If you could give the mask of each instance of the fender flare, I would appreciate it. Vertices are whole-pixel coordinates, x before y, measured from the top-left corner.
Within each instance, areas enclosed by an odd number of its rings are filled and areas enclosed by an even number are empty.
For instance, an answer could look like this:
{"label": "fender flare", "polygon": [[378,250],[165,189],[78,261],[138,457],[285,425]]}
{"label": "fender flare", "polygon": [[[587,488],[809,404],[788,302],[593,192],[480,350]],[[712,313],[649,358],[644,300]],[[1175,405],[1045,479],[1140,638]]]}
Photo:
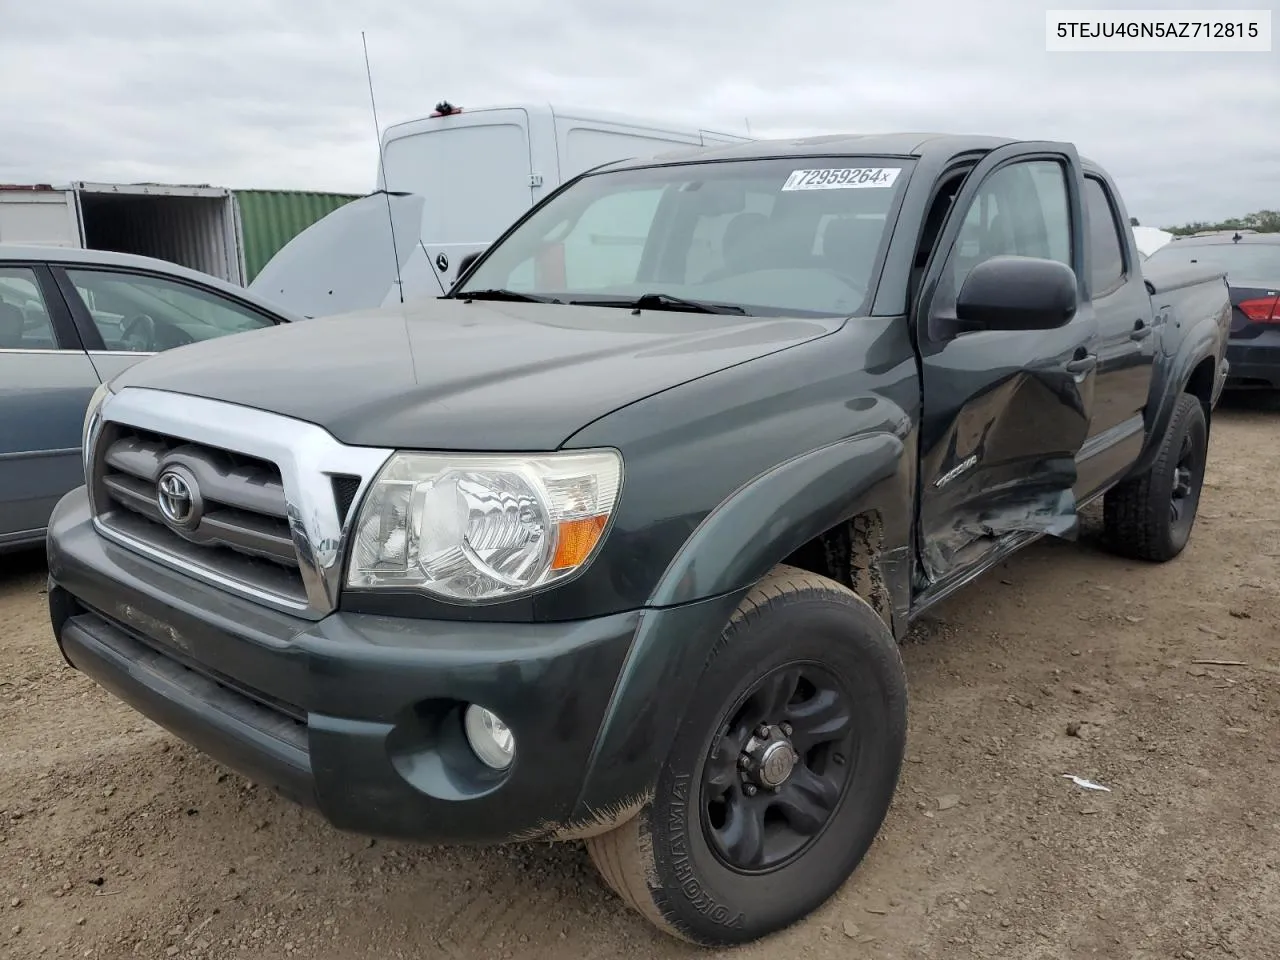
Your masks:
{"label": "fender flare", "polygon": [[[1149,469],[1158,454],[1160,443],[1167,429],[1179,396],[1185,392],[1193,372],[1205,359],[1219,360],[1214,349],[1214,334],[1205,335],[1205,331],[1217,331],[1213,321],[1207,318],[1197,328],[1194,335],[1189,335],[1184,338],[1177,353],[1162,364],[1157,361],[1157,370],[1162,365],[1167,372],[1160,378],[1159,402],[1149,420],[1146,439],[1143,449],[1127,476],[1136,476]],[[1219,373],[1215,366],[1215,379]]]}
{"label": "fender flare", "polygon": [[741,599],[760,578],[802,545],[858,515],[875,511],[881,519],[881,568],[890,608],[880,611],[892,628],[904,625],[909,591],[914,454],[902,437],[886,431],[841,440],[781,463],[740,487],[706,516],[668,566],[651,595],[616,682],[590,756],[572,821],[579,824],[607,820],[609,811],[634,808],[645,798],[678,730],[717,638]]}

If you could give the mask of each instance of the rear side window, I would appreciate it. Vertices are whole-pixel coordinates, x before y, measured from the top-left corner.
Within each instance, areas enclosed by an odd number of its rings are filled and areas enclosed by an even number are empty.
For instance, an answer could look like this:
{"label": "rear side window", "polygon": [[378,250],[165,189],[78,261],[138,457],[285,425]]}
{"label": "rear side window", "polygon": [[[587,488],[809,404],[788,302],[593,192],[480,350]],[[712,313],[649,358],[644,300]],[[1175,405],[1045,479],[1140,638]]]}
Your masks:
{"label": "rear side window", "polygon": [[0,267],[0,349],[17,350],[49,350],[58,348],[53,328],[35,273],[27,267]]}
{"label": "rear side window", "polygon": [[1100,297],[1112,292],[1121,285],[1126,274],[1124,247],[1113,206],[1102,183],[1096,178],[1086,177],[1084,182],[1086,211],[1092,260],[1091,276],[1093,297]]}

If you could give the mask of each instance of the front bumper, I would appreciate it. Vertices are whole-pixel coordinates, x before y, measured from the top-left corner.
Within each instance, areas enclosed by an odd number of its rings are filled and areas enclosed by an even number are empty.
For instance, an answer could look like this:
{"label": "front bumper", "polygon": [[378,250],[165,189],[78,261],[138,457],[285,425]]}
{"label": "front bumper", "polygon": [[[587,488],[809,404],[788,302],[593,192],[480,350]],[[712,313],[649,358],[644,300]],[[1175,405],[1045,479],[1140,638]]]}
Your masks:
{"label": "front bumper", "polygon": [[[485,843],[550,836],[570,822],[617,679],[639,621],[639,612],[555,625],[428,621],[336,613],[317,623],[290,617],[194,581],[97,536],[82,487],[63,498],[51,518],[48,539],[51,620],[65,659],[130,705],[220,762],[313,807],[340,829],[414,840]],[[516,760],[499,775],[482,766],[465,741],[460,716],[467,703],[479,703],[501,716],[516,736]]]}
{"label": "front bumper", "polygon": [[1226,386],[1230,388],[1245,388],[1280,389],[1280,329],[1272,331],[1268,330],[1251,339],[1229,341],[1226,355],[1230,365],[1230,371]]}

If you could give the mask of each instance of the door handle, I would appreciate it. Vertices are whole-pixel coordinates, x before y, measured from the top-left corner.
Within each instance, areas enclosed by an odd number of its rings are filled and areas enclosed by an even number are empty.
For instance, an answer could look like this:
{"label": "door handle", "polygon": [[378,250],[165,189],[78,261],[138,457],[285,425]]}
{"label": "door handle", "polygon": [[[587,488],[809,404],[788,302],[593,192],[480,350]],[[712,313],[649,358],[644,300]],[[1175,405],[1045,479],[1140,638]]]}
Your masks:
{"label": "door handle", "polygon": [[1097,364],[1097,355],[1088,354],[1084,356],[1075,358],[1066,362],[1065,367],[1066,372],[1075,376],[1080,376],[1086,374],[1094,369]]}
{"label": "door handle", "polygon": [[1135,322],[1133,331],[1129,335],[1130,339],[1134,341],[1140,341],[1150,336],[1152,332],[1152,328],[1147,326],[1144,319],[1140,318]]}

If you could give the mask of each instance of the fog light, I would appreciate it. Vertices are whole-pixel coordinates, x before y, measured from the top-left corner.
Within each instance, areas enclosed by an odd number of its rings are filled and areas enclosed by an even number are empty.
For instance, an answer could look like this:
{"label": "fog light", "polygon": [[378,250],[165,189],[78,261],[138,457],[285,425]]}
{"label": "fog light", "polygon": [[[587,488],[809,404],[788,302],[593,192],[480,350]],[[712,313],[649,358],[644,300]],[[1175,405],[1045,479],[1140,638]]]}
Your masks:
{"label": "fog light", "polygon": [[511,763],[514,752],[514,736],[505,723],[492,712],[473,703],[466,709],[464,717],[464,727],[469,744],[479,759],[488,766],[496,770],[506,769]]}

